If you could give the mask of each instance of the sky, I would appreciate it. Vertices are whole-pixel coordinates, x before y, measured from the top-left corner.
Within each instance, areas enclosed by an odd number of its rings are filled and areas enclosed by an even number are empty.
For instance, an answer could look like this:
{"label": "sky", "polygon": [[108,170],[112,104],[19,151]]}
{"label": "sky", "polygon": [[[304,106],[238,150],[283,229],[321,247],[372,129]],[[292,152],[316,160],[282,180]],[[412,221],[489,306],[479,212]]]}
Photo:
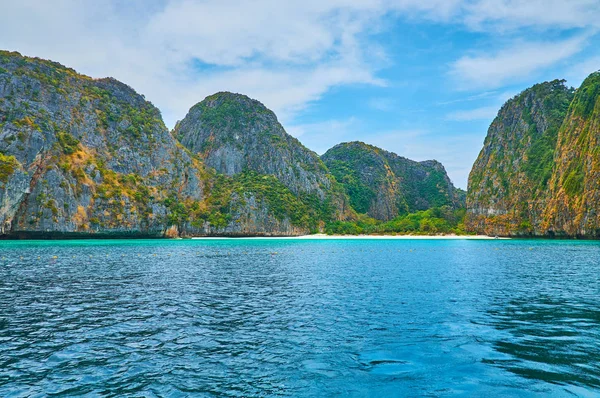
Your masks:
{"label": "sky", "polygon": [[416,160],[437,159],[443,163],[456,186],[466,189],[468,173],[481,148],[488,128],[503,102],[535,83],[561,78],[576,88],[586,76],[600,68],[600,0],[255,0],[251,1],[207,0],[1,0],[0,48],[56,61],[95,78],[111,76],[130,85],[159,108],[168,127],[184,117],[191,106],[217,91],[238,92],[259,100],[275,112],[288,133],[297,137],[304,145],[320,154],[338,143],[359,140]]}

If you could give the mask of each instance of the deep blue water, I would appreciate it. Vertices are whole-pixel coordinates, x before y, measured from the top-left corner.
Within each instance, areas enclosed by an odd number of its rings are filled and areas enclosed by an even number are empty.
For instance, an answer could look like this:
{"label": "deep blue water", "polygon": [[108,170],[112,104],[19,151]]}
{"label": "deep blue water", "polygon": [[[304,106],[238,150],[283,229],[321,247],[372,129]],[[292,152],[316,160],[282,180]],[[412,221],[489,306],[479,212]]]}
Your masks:
{"label": "deep blue water", "polygon": [[362,240],[300,241],[272,240],[32,241],[0,242],[0,397],[88,394],[94,396],[448,396],[600,396],[600,243],[565,241]]}

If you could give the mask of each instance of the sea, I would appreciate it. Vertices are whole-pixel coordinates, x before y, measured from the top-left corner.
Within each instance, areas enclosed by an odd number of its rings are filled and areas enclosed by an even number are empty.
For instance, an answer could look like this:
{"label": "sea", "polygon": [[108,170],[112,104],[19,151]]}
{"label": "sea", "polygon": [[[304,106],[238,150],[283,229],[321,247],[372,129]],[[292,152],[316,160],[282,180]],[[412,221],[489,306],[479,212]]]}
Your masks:
{"label": "sea", "polygon": [[267,239],[131,240],[0,241],[0,397],[91,396],[116,397],[247,397],[262,396],[323,397],[459,397],[600,396],[600,242],[547,240],[373,239]]}

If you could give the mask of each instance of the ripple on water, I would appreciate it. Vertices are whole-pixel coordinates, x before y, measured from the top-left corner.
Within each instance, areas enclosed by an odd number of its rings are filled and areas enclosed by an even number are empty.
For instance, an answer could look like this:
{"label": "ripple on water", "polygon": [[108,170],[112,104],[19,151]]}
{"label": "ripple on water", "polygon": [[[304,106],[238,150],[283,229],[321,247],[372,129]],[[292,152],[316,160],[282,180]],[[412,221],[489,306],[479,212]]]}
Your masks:
{"label": "ripple on water", "polygon": [[72,395],[145,396],[338,396],[441,396],[448,395],[481,396],[598,395],[600,391],[600,244],[593,242],[499,241],[297,241],[264,240],[0,242],[0,396]]}

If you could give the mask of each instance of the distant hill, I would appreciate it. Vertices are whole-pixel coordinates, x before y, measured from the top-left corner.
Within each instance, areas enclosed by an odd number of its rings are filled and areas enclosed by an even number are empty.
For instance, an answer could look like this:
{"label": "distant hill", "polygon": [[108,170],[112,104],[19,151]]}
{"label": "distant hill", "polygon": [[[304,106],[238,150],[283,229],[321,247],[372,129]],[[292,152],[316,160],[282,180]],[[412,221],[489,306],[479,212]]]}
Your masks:
{"label": "distant hill", "polygon": [[350,198],[350,203],[358,213],[367,214],[376,219],[386,221],[391,220],[398,216],[435,207],[449,206],[453,208],[465,207],[465,193],[453,186],[442,164],[434,160],[419,162],[413,161],[376,147],[360,142],[349,142],[337,145],[326,152],[321,158],[335,177],[345,188]]}

